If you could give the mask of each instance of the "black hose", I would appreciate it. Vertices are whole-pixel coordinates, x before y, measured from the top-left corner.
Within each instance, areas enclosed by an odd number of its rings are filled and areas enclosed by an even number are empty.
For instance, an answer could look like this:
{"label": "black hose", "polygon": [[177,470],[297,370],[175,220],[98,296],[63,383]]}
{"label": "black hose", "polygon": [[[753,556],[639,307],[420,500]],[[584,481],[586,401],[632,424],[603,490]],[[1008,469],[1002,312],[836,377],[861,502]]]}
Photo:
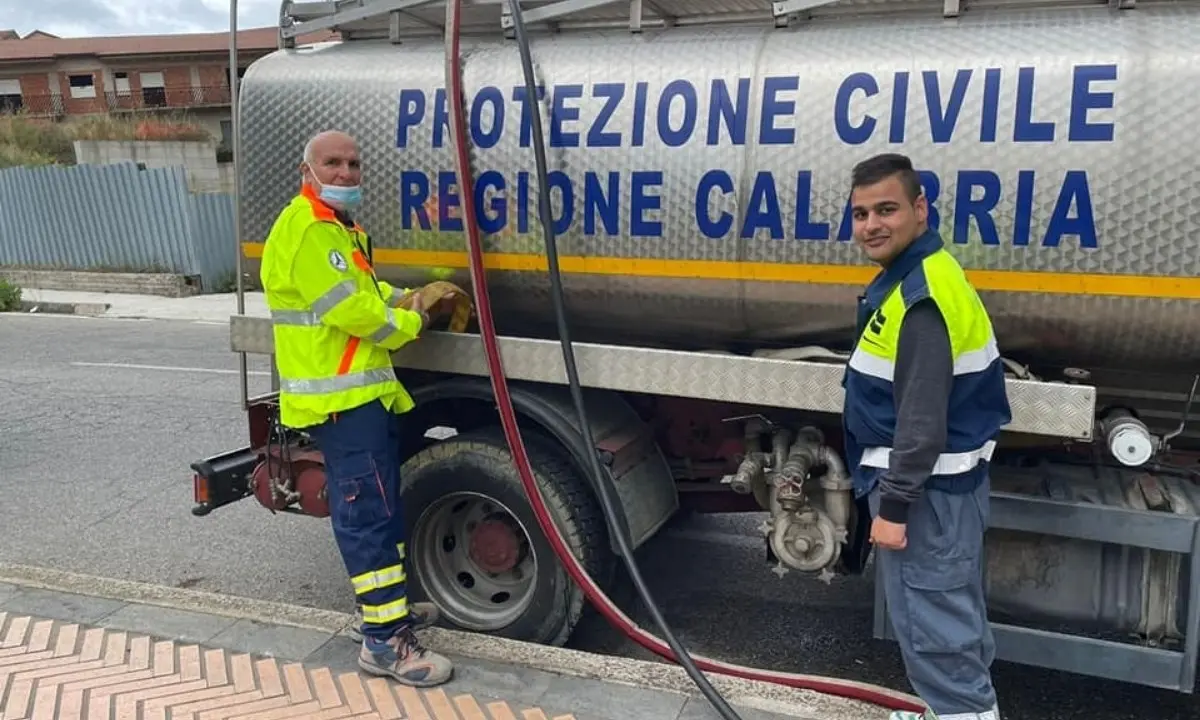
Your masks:
{"label": "black hose", "polygon": [[532,145],[535,154],[539,188],[539,213],[545,241],[552,300],[570,392],[589,461],[589,468],[599,492],[602,509],[611,533],[615,537],[618,549],[637,591],[678,661],[706,698],[725,720],[742,720],[713,687],[668,626],[643,579],[622,526],[610,478],[600,463],[585,406],[568,327],[549,190],[548,173],[540,107],[529,42],[518,0],[509,0],[532,118]]}

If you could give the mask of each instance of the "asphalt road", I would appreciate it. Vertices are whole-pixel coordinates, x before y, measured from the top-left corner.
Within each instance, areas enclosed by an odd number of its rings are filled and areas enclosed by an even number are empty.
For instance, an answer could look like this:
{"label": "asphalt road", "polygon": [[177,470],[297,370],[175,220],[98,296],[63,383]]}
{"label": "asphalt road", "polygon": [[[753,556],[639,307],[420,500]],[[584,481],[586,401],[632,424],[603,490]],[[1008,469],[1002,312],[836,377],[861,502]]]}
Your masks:
{"label": "asphalt road", "polygon": [[[126,320],[0,315],[0,560],[348,611],[353,602],[326,523],[308,518],[272,515],[250,500],[202,518],[192,517],[189,462],[244,443],[244,419],[239,407],[236,357],[229,352],[226,326],[182,321]],[[894,644],[870,640],[872,587],[869,578],[837,579],[830,587],[790,574],[781,580],[767,571],[754,527],[760,518],[743,516],[681,517],[641,551],[641,567],[662,610],[687,648],[697,653],[757,667],[852,678],[908,690]],[[1138,720],[1148,717],[1200,720],[1200,700],[1174,693],[997,663],[994,671],[1006,720]],[[576,648],[648,658],[648,654],[614,634],[597,615],[588,614],[570,644]],[[631,616],[648,629],[653,625],[628,587],[618,596]],[[251,393],[267,389],[266,364],[252,361]]]}

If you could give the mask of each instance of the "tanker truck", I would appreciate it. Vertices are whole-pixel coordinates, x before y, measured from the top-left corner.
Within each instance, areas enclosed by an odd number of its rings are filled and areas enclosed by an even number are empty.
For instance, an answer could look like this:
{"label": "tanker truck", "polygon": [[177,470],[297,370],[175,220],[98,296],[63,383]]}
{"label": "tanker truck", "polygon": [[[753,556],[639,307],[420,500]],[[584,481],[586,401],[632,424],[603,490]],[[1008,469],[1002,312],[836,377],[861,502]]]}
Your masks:
{"label": "tanker truck", "polygon": [[[615,575],[614,533],[639,548],[679,512],[761,512],[765,584],[792,572],[818,583],[869,571],[868,510],[853,497],[841,445],[842,376],[854,338],[856,300],[876,272],[850,238],[849,168],[876,152],[902,151],[919,166],[934,226],[989,308],[1005,363],[1012,414],[991,459],[992,495],[985,583],[1001,659],[1192,693],[1200,638],[1200,438],[1189,425],[1200,368],[1200,68],[1200,2],[1131,0],[652,0],[524,2],[538,75],[553,223],[592,446],[575,416],[555,325],[532,144],[532,114],[507,3],[479,0],[463,6],[462,83],[475,212],[503,361],[538,485],[570,550],[601,584]],[[352,133],[362,146],[365,200],[359,215],[378,277],[404,289],[440,280],[471,287],[445,70],[443,3],[414,0],[282,3],[279,50],[251,64],[238,86],[236,124],[239,313],[230,319],[231,347],[242,358],[273,353],[271,320],[243,311],[270,226],[295,191],[302,148],[310,135],[332,127]],[[480,334],[433,331],[394,354],[397,373],[416,401],[401,442],[412,595],[436,602],[451,627],[548,644],[565,643],[585,602],[539,529],[502,435]],[[272,511],[327,516],[321,456],[305,434],[279,426],[276,391],[251,398],[243,372],[248,444],[192,464],[196,516],[252,496]],[[598,454],[619,496],[621,523],[615,532],[601,514],[587,453]],[[879,592],[873,634],[890,637]],[[335,30],[336,40],[298,45],[298,36]]]}

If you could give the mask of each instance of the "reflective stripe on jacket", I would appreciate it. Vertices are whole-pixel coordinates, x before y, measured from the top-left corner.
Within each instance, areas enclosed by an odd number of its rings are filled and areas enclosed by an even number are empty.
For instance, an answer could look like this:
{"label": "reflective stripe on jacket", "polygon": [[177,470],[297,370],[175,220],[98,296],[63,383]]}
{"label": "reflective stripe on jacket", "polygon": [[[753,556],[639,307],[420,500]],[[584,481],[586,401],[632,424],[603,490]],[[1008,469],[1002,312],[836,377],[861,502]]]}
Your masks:
{"label": "reflective stripe on jacket", "polygon": [[1001,427],[1011,420],[1002,361],[987,311],[956,259],[945,248],[935,231],[926,231],[869,286],[860,310],[858,337],[843,380],[846,393],[844,419],[847,444],[847,461],[860,494],[869,490],[877,473],[888,469],[896,422],[893,378],[902,322],[908,310],[921,300],[932,299],[946,322],[953,359],[953,384],[948,409],[946,446],[937,460],[926,486],[959,491],[969,490],[987,468]]}
{"label": "reflective stripe on jacket", "polygon": [[280,378],[281,421],[288,427],[301,428],[322,423],[329,415],[380,399],[393,412],[407,412],[414,403],[395,375],[390,353],[416,338],[421,326],[420,314],[397,307],[405,292],[375,278],[368,254],[368,239],[360,225],[343,220],[306,185],[278,217],[265,243],[260,275],[273,326],[276,365]]}

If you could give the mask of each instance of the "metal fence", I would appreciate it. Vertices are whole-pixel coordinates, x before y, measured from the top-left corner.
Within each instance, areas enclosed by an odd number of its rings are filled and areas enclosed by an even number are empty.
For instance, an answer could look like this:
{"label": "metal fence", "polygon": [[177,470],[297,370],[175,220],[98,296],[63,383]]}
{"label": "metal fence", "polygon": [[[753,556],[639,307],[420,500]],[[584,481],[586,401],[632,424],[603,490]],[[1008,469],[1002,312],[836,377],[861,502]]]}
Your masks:
{"label": "metal fence", "polygon": [[184,168],[140,169],[134,162],[108,165],[21,167],[0,170],[0,266],[18,266],[39,269],[152,272],[199,276],[206,292],[234,277],[237,247],[234,241],[232,195],[190,193]]}
{"label": "metal fence", "polygon": [[170,110],[186,110],[229,106],[232,100],[228,84],[199,86],[185,85],[171,85],[164,87],[141,88],[138,92],[109,90],[91,97],[77,97],[65,96],[60,93],[27,93],[0,97],[0,114],[22,112],[36,117],[64,115],[69,111],[74,114],[117,112],[149,109]]}

